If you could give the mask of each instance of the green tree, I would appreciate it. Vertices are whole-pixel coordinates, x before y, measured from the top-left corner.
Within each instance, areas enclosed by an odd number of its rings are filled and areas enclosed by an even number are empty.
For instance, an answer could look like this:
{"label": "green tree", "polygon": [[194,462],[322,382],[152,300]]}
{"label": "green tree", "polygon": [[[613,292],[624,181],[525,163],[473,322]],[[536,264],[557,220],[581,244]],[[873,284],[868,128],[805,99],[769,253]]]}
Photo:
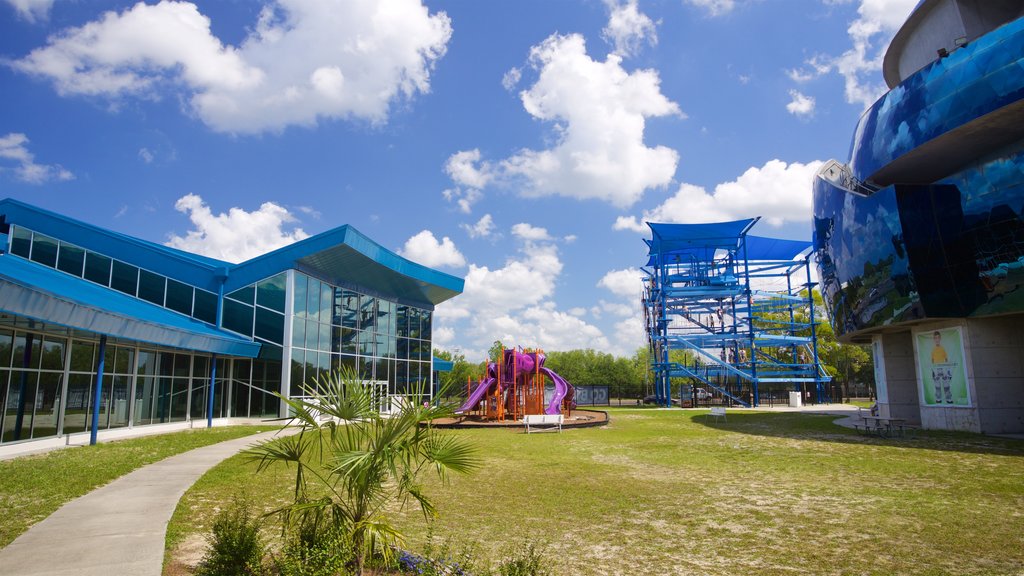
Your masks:
{"label": "green tree", "polygon": [[450,390],[453,394],[458,395],[465,390],[465,386],[468,380],[474,382],[480,378],[481,372],[475,364],[471,364],[467,362],[464,354],[460,352],[453,352],[435,347],[434,352],[434,356],[453,363],[453,367],[450,372],[442,373],[440,379],[445,389]]}
{"label": "green tree", "polygon": [[297,434],[260,444],[246,453],[259,464],[258,472],[279,464],[295,466],[293,502],[273,512],[282,516],[284,529],[295,534],[349,534],[358,574],[363,575],[367,556],[378,554],[390,560],[395,545],[400,545],[405,538],[387,517],[389,509],[415,502],[428,520],[436,515],[435,506],[420,484],[422,472],[433,469],[444,483],[451,473],[468,473],[480,465],[476,449],[462,438],[444,434],[429,425],[433,419],[451,415],[451,405],[436,406],[411,399],[425,397],[422,386],[407,402],[394,403],[390,415],[382,415],[379,409],[381,400],[375,389],[361,382],[351,371],[342,371],[302,386],[302,398],[288,398],[278,395],[290,408],[293,423],[300,427]]}

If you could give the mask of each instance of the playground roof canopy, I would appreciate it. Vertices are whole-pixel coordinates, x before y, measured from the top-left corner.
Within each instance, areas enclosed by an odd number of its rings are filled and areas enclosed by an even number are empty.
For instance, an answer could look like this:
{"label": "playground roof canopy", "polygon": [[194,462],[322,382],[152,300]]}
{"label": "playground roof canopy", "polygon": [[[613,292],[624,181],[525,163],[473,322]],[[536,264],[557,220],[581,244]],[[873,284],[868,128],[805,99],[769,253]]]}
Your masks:
{"label": "playground roof canopy", "polygon": [[733,251],[740,247],[745,236],[745,254],[748,261],[791,260],[813,246],[811,241],[789,240],[746,235],[759,218],[752,218],[727,222],[692,224],[681,224],[647,223],[652,231],[652,239],[645,241],[649,248],[648,266],[658,265],[659,255],[664,263],[683,263],[693,260],[709,260],[714,258],[715,253],[718,249]]}

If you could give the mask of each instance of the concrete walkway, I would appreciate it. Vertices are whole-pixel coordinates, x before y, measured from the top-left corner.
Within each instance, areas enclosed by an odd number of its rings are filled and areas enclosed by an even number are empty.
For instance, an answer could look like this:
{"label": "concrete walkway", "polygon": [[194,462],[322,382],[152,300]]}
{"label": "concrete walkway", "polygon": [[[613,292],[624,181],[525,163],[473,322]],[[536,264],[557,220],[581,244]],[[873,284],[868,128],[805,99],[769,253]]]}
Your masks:
{"label": "concrete walkway", "polygon": [[227,441],[186,452],[140,468],[67,504],[34,526],[0,551],[0,576],[72,576],[161,575],[167,525],[182,495],[199,477],[216,464],[258,441],[273,437],[278,432],[272,431]]}

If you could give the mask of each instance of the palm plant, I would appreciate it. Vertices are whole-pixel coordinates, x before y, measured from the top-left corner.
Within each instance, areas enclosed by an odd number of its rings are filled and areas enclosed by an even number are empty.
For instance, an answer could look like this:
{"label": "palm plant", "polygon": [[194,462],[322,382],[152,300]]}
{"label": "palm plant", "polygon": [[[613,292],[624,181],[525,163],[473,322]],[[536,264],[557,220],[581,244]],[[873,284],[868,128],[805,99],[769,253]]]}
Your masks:
{"label": "palm plant", "polygon": [[394,407],[390,414],[383,414],[378,408],[380,398],[372,385],[362,382],[351,371],[339,371],[302,386],[303,397],[283,398],[291,410],[291,425],[298,425],[298,433],[261,444],[247,451],[247,455],[258,462],[258,472],[276,464],[295,465],[293,502],[272,512],[281,516],[283,529],[306,539],[311,535],[343,532],[349,535],[358,574],[362,575],[368,554],[380,553],[386,561],[393,559],[394,549],[403,543],[403,534],[388,520],[387,511],[394,503],[403,508],[411,502],[419,507],[428,521],[436,515],[436,508],[420,482],[423,473],[432,469],[444,483],[451,473],[469,473],[479,465],[476,448],[457,436],[446,434],[431,426],[430,421],[451,414],[452,406],[415,402],[425,398],[423,384],[416,386],[408,400]]}

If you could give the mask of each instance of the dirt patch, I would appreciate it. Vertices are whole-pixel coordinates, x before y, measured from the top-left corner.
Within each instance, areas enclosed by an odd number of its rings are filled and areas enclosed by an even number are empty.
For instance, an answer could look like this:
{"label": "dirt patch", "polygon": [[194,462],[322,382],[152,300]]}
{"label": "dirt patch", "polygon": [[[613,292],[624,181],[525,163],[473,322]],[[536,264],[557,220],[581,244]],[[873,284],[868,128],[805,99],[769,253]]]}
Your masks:
{"label": "dirt patch", "polygon": [[206,538],[200,534],[190,534],[173,550],[169,554],[169,560],[163,569],[163,576],[191,576],[207,550]]}

